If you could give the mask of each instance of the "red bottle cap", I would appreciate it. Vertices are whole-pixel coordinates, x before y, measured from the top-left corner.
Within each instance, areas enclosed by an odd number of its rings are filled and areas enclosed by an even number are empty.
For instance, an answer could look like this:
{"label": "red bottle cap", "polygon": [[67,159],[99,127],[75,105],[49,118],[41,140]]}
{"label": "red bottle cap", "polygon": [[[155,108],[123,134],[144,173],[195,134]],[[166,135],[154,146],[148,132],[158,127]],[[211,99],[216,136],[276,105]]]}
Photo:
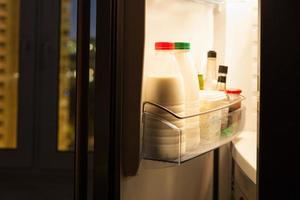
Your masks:
{"label": "red bottle cap", "polygon": [[240,94],[242,91],[243,90],[237,89],[227,89],[226,92],[228,94]]}
{"label": "red bottle cap", "polygon": [[174,48],[174,43],[166,42],[156,42],[155,45],[155,49],[158,50],[173,50]]}

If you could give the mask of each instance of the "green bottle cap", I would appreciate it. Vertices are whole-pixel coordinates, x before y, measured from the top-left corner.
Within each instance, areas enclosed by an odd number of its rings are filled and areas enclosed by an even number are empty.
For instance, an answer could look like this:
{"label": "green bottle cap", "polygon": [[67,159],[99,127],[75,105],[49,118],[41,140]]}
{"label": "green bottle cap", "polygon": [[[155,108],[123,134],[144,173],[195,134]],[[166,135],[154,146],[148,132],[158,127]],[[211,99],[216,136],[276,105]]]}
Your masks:
{"label": "green bottle cap", "polygon": [[177,42],[173,43],[175,44],[175,49],[181,50],[179,49],[184,50],[184,49],[189,50],[190,48],[190,43],[186,42]]}

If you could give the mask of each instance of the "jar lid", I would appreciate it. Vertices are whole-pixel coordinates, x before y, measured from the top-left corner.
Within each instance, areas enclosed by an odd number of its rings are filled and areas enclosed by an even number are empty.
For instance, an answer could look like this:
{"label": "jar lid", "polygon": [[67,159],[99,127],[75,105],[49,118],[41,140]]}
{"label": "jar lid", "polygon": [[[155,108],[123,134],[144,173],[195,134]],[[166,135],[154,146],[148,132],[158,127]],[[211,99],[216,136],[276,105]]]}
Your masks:
{"label": "jar lid", "polygon": [[174,48],[174,43],[168,42],[155,42],[155,49],[158,50],[173,50]]}
{"label": "jar lid", "polygon": [[227,89],[226,92],[228,94],[239,94],[243,91],[240,89]]}
{"label": "jar lid", "polygon": [[223,65],[219,65],[219,70],[218,71],[219,73],[223,73],[227,74],[228,70],[228,66]]}
{"label": "jar lid", "polygon": [[209,51],[207,56],[209,57],[207,58],[216,58],[217,57],[217,53],[214,51],[211,50]]}

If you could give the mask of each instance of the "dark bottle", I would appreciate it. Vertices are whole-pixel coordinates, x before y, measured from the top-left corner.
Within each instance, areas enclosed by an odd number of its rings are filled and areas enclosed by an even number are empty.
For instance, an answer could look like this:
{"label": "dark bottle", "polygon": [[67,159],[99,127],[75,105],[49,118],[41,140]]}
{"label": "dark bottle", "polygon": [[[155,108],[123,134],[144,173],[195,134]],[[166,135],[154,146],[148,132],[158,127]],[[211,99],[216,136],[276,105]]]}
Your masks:
{"label": "dark bottle", "polygon": [[220,65],[218,71],[217,87],[217,90],[221,91],[225,91],[226,89],[226,81],[227,77],[228,67],[223,65]]}

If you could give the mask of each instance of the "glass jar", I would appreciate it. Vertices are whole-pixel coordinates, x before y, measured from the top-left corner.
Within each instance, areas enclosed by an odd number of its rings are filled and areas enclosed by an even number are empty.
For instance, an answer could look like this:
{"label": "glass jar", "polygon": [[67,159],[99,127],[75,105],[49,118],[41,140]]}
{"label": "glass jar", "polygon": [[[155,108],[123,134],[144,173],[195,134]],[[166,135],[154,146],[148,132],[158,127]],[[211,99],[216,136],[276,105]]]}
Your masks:
{"label": "glass jar", "polygon": [[[240,95],[242,91],[239,89],[227,89],[226,92],[227,96],[228,94],[229,100],[229,101],[233,101],[236,100],[240,98]],[[230,106],[229,108],[229,112],[232,112],[240,108],[241,108],[241,102],[239,102],[235,104]]]}

